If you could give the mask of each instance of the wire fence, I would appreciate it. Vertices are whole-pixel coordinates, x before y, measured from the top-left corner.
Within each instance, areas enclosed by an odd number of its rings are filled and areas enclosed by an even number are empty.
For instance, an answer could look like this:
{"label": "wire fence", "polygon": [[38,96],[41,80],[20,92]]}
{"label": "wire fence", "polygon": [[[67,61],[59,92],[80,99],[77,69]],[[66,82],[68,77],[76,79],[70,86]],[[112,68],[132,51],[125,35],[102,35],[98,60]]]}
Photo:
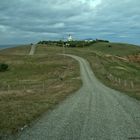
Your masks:
{"label": "wire fence", "polygon": [[18,92],[18,90],[26,92],[33,91],[38,91],[38,90],[42,92],[46,92],[46,91],[49,85],[50,87],[53,83],[48,84],[48,82],[46,85],[46,81],[34,81],[28,80],[24,81],[18,80],[20,81],[16,81],[15,83],[10,82],[12,83],[8,82],[1,82],[0,85],[0,91],[11,92],[13,90],[17,90]]}
{"label": "wire fence", "polygon": [[124,87],[128,87],[133,89],[134,87],[134,82],[131,80],[125,80],[118,77],[113,76],[112,74],[108,74],[107,77],[110,81],[114,82],[116,85],[120,85]]}

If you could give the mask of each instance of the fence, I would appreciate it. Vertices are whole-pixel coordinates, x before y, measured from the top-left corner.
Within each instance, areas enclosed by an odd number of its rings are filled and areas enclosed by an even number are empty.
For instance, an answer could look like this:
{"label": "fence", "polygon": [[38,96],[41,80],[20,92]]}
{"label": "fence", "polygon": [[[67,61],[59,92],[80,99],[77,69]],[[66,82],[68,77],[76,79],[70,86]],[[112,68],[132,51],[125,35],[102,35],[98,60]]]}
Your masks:
{"label": "fence", "polygon": [[107,77],[110,81],[115,82],[116,85],[120,85],[124,87],[128,87],[133,89],[134,87],[134,82],[131,80],[126,80],[116,77],[111,74],[108,74]]}
{"label": "fence", "polygon": [[[29,80],[23,81],[19,80],[14,83],[6,82],[4,82],[0,83],[0,91],[4,91],[9,93],[10,92],[13,90],[14,92],[14,90],[17,91],[15,90],[20,91],[27,92],[40,91],[45,93],[48,87],[49,86],[51,85],[47,84],[46,85],[46,81],[41,81]],[[51,82],[50,84],[52,84]]]}

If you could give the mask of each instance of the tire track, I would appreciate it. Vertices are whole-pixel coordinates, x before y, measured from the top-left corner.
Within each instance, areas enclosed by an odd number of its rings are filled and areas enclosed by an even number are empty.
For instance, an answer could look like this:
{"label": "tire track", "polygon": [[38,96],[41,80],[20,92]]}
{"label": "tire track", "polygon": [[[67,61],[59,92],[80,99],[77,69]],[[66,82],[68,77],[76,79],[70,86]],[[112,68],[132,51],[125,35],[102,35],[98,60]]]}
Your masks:
{"label": "tire track", "polygon": [[45,115],[36,123],[32,126],[19,134],[17,140],[76,140],[127,140],[132,137],[135,138],[140,139],[140,127],[135,123],[140,124],[140,119],[134,120],[132,116],[140,116],[140,102],[137,101],[119,92],[109,88],[99,82],[92,71],[88,62],[82,58],[76,56],[70,55],[66,55],[75,59],[79,62],[80,66],[81,76],[83,83],[83,87],[78,91],[74,94],[69,97],[52,111],[49,112]]}

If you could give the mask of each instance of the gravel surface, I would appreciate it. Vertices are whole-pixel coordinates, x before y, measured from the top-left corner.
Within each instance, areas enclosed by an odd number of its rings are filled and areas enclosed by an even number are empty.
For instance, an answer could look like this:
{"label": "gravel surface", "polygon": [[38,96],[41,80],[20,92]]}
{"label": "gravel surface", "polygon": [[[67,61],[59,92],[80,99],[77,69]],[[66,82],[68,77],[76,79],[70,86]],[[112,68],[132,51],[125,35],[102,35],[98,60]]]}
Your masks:
{"label": "gravel surface", "polygon": [[36,49],[36,45],[32,45],[30,50],[29,55],[34,55]]}
{"label": "gravel surface", "polygon": [[105,86],[97,80],[95,76],[90,67],[88,62],[82,58],[75,56],[71,55],[67,55],[79,61],[80,65],[81,72],[81,76],[83,83],[82,88],[74,94],[70,96],[53,110],[47,113],[43,116],[37,121],[29,128],[25,129],[23,132],[19,133],[17,140],[129,140],[133,139],[140,140],[140,102],[121,93]]}

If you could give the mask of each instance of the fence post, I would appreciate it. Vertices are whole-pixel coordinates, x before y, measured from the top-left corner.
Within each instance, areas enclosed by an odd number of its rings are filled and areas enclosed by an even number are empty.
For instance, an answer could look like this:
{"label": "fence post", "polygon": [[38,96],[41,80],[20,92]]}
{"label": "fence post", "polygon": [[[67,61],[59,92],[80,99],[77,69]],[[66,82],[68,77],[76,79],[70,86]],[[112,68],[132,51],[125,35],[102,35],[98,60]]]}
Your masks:
{"label": "fence post", "polygon": [[126,88],[127,84],[127,81],[125,79],[124,81],[124,85]]}
{"label": "fence post", "polygon": [[115,77],[115,82],[117,85],[117,77]]}
{"label": "fence post", "polygon": [[119,77],[118,82],[120,86],[121,82],[120,78]]}
{"label": "fence post", "polygon": [[24,93],[26,90],[26,86],[24,84],[23,87]]}
{"label": "fence post", "polygon": [[131,83],[131,88],[134,88],[134,84],[132,80],[131,82],[130,85]]}
{"label": "fence post", "polygon": [[109,74],[110,79],[112,82],[112,74]]}
{"label": "fence post", "polygon": [[10,90],[10,85],[8,83],[8,92],[7,90],[8,94]]}
{"label": "fence post", "polygon": [[45,93],[45,81],[43,81],[43,93]]}

